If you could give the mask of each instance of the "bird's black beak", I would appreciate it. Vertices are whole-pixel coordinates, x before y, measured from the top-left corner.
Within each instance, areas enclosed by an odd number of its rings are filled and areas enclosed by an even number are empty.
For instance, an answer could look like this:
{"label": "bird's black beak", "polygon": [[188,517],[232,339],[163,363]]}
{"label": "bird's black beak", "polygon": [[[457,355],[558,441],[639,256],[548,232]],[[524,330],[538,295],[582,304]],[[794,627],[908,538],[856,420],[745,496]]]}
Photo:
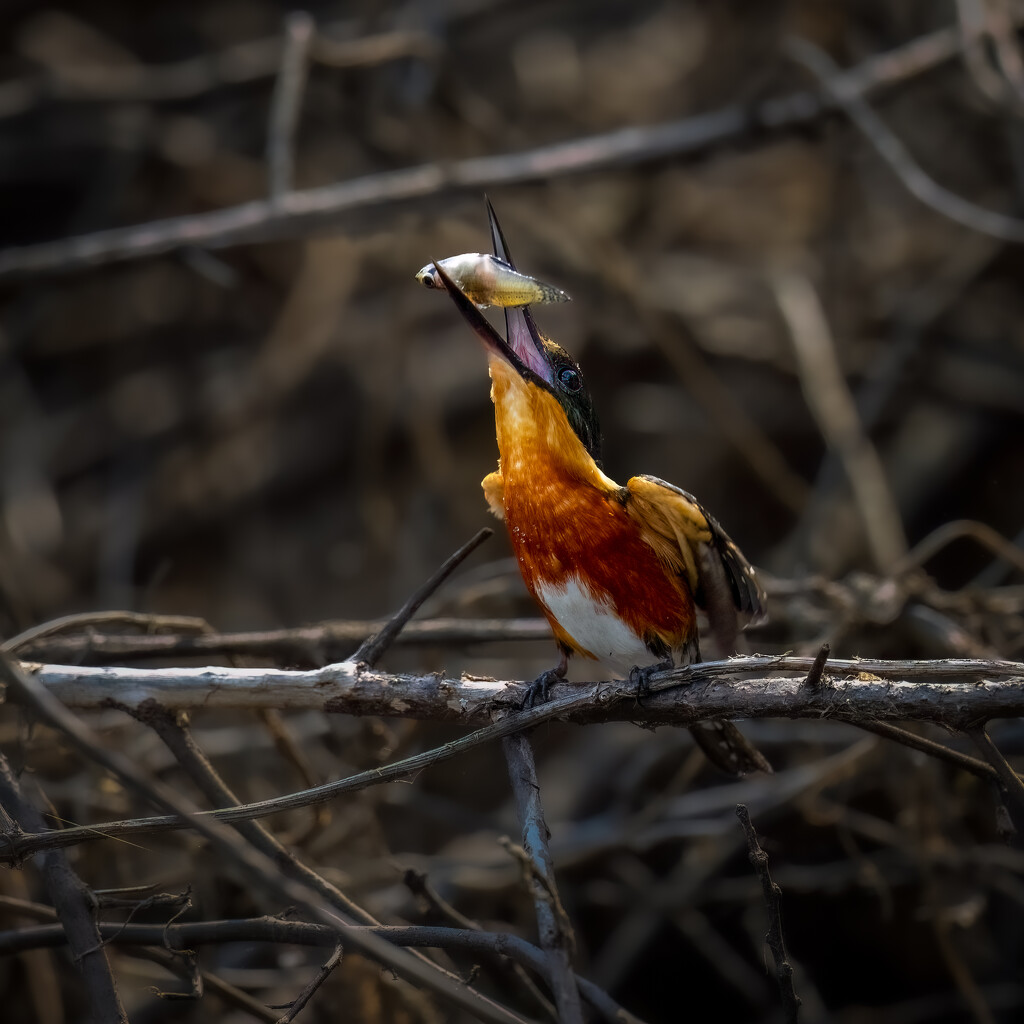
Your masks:
{"label": "bird's black beak", "polygon": [[[505,308],[506,336],[508,343],[526,364],[536,369],[533,365],[538,354],[542,362],[547,365],[546,353],[530,309],[525,307]],[[503,260],[516,270],[515,265],[493,206],[488,197],[484,195],[492,239],[494,255]]]}
{"label": "bird's black beak", "polygon": [[517,369],[525,377],[529,369],[510,344],[502,337],[440,265],[436,260],[433,264],[437,276],[468,324],[481,340],[489,353],[497,355]]}
{"label": "bird's black beak", "polygon": [[[442,268],[434,261],[436,273],[463,316],[484,344],[488,351],[498,355],[517,369],[521,375],[537,377],[550,388],[554,382],[554,372],[541,337],[528,307],[505,308],[506,338],[502,338],[473,303]],[[485,196],[495,254],[514,268],[504,237],[490,201]]]}

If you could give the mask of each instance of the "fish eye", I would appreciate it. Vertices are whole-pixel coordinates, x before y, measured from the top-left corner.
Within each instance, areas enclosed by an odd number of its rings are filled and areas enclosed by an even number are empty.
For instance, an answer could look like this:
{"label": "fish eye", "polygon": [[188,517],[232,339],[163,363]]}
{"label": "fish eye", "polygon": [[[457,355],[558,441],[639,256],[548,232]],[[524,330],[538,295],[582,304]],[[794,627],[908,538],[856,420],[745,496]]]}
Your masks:
{"label": "fish eye", "polygon": [[437,287],[433,275],[429,274],[425,274],[422,281],[425,287],[433,289]]}
{"label": "fish eye", "polygon": [[558,382],[563,389],[569,392],[578,392],[582,386],[582,380],[578,371],[570,367],[563,367],[558,374]]}

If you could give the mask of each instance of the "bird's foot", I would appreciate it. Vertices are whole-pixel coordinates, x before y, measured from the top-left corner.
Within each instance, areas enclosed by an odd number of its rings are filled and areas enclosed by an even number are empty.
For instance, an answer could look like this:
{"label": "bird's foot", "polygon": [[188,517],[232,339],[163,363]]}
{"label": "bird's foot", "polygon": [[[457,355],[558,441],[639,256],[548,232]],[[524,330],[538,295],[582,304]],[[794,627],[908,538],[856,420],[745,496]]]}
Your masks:
{"label": "bird's foot", "polygon": [[552,668],[544,671],[528,686],[520,707],[522,711],[547,702],[549,695],[550,688],[564,679],[564,672],[560,672],[558,668]]}
{"label": "bird's foot", "polygon": [[635,689],[638,702],[650,695],[651,680],[654,674],[674,668],[674,662],[671,658],[666,660],[652,665],[642,666],[635,666],[629,671],[628,681]]}

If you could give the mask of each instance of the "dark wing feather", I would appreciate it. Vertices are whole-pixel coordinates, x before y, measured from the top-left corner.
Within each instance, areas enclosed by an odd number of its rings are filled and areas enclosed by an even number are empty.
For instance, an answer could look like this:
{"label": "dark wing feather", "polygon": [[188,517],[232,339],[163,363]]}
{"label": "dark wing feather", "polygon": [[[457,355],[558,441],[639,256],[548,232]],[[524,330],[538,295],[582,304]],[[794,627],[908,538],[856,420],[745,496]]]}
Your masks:
{"label": "dark wing feather", "polygon": [[[722,601],[716,592],[720,592],[722,582],[726,586],[735,611],[755,624],[766,619],[766,596],[750,563],[715,518],[708,513],[692,494],[670,483],[650,475],[641,475],[630,480],[627,486],[632,495],[656,506],[671,526],[677,543],[689,542],[697,568],[694,598],[698,606],[712,613]],[[658,491],[670,492],[661,496]]]}
{"label": "dark wing feather", "polygon": [[[727,657],[736,652],[740,614],[756,622],[764,618],[765,596],[750,564],[719,524],[691,494],[654,476],[631,477],[622,497],[626,510],[641,529],[641,534],[667,566],[674,568],[688,583],[696,604],[705,610],[720,657]],[[690,728],[696,741],[712,762],[731,775],[773,770],[765,758],[731,722],[702,722]]]}

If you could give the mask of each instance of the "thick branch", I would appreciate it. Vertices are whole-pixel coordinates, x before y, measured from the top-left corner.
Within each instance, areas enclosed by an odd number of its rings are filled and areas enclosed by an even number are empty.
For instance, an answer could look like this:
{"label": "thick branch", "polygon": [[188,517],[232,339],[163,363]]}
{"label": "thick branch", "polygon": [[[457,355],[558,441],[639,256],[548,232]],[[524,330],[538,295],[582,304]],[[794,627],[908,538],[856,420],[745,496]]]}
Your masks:
{"label": "thick branch", "polygon": [[223,209],[0,251],[0,277],[19,274],[64,271],[164,253],[185,246],[219,247],[302,234],[350,210],[435,195],[447,189],[480,190],[498,185],[540,180],[698,152],[748,136],[753,127],[775,130],[807,124],[836,106],[835,96],[867,95],[938,66],[960,52],[959,30],[952,26],[924,36],[900,48],[872,58],[830,80],[828,93],[800,92],[750,105],[737,105],[682,120],[651,126],[632,127],[521,152],[472,158],[448,164],[429,164],[364,177],[317,188],[287,192],[276,201],[265,199]]}
{"label": "thick branch", "polygon": [[[830,660],[826,683],[814,690],[804,685],[815,659],[789,656],[751,656],[675,669],[652,677],[653,695],[640,706],[627,683],[559,684],[551,691],[560,702],[559,717],[578,723],[621,720],[681,725],[708,719],[774,717],[827,717],[857,722],[869,719],[930,721],[962,729],[990,718],[1024,716],[1024,664],[986,659],[950,659],[921,661]],[[385,673],[360,669],[349,661],[310,672],[215,667],[155,669],[27,665],[43,685],[69,707],[138,709],[150,700],[169,710],[276,708],[280,710],[313,709],[361,716],[377,715],[482,725],[490,722],[495,708],[521,698],[521,683]]]}

